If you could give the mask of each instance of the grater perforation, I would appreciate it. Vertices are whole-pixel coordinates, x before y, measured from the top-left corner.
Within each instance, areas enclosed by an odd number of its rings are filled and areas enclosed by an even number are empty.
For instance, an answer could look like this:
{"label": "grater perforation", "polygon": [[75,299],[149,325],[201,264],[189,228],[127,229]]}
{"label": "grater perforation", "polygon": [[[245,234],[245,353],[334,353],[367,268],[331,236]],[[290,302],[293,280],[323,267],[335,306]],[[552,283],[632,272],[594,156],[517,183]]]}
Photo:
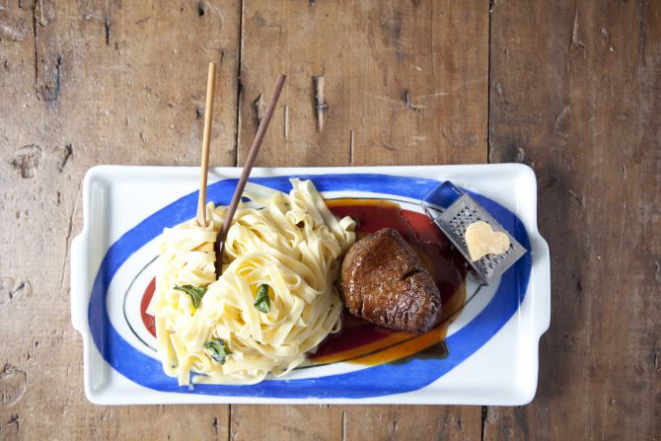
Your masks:
{"label": "grater perforation", "polygon": [[[515,238],[496,221],[487,210],[467,194],[450,182],[446,181],[423,200],[423,206],[427,215],[431,218],[464,257],[480,280],[488,285],[498,278],[520,258],[527,250],[517,242]],[[489,224],[493,231],[505,233],[509,237],[510,247],[506,252],[500,255],[487,255],[476,261],[471,260],[465,237],[467,227],[477,221],[483,221]]]}

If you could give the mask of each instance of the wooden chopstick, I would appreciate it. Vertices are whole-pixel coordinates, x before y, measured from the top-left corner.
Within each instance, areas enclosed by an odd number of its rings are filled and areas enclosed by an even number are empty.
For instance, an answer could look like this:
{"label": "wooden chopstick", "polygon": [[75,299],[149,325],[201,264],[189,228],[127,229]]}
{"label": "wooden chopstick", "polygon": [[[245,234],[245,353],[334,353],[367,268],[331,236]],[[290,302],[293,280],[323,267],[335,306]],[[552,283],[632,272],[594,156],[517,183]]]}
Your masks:
{"label": "wooden chopstick", "polygon": [[208,77],[206,97],[205,113],[204,130],[203,134],[201,166],[200,175],[200,185],[196,219],[200,226],[207,227],[206,214],[206,204],[207,182],[209,159],[209,151],[213,112],[213,103],[214,99],[216,64],[211,62],[208,69]]}
{"label": "wooden chopstick", "polygon": [[237,209],[254,163],[273,114],[286,79],[286,75],[280,73],[274,88],[265,114],[260,123],[254,140],[251,147],[231,202],[220,233],[216,243],[216,274],[219,278],[222,272],[222,257],[225,239]]}

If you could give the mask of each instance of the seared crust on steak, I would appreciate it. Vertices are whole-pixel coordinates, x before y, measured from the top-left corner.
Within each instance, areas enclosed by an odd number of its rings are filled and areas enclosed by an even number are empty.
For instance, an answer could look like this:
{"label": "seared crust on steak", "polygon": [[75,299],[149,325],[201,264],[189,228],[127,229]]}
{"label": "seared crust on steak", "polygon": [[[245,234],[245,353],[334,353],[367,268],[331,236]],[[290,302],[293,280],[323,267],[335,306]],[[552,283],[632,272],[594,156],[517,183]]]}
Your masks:
{"label": "seared crust on steak", "polygon": [[416,332],[426,332],[435,326],[441,318],[441,295],[430,273],[410,246],[395,229],[386,228],[356,242],[347,253],[342,263],[341,278],[341,286],[345,304],[352,314],[381,326],[403,331]]}

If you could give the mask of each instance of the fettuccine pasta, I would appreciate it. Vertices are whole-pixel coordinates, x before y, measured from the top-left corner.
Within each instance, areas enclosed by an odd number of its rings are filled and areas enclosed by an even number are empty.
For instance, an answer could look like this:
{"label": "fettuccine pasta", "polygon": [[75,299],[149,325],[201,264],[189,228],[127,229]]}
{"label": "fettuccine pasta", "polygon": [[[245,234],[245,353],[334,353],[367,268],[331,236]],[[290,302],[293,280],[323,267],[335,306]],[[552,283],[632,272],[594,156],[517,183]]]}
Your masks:
{"label": "fettuccine pasta", "polygon": [[268,199],[249,194],[245,195],[264,208],[258,209],[239,207],[228,233],[223,256],[223,273],[217,281],[214,272],[215,256],[213,248],[227,208],[207,205],[209,225],[205,227],[192,220],[164,231],[161,239],[155,293],[148,310],[155,316],[159,356],[166,374],[178,378],[180,386],[189,384],[191,371],[201,374],[193,376],[193,383],[249,384],[261,382],[269,373],[280,377],[305,361],[305,353],[314,349],[331,333],[339,330],[342,304],[334,284],[339,272],[339,258],[355,242],[354,221],[348,217],[336,220],[311,182],[291,179],[293,188],[289,195],[278,193]]}

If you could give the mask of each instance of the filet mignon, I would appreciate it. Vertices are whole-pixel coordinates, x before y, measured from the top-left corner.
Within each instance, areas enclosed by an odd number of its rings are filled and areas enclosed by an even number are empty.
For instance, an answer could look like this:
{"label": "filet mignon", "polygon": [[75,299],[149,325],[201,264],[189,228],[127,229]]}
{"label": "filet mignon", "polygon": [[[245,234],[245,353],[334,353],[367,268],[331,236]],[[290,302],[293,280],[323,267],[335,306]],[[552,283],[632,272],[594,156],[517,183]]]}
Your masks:
{"label": "filet mignon", "polygon": [[441,295],[430,273],[410,246],[395,229],[386,228],[358,241],[349,249],[342,263],[341,278],[341,288],[345,304],[352,314],[378,325],[402,331],[417,332],[426,332],[438,323],[441,314]]}

